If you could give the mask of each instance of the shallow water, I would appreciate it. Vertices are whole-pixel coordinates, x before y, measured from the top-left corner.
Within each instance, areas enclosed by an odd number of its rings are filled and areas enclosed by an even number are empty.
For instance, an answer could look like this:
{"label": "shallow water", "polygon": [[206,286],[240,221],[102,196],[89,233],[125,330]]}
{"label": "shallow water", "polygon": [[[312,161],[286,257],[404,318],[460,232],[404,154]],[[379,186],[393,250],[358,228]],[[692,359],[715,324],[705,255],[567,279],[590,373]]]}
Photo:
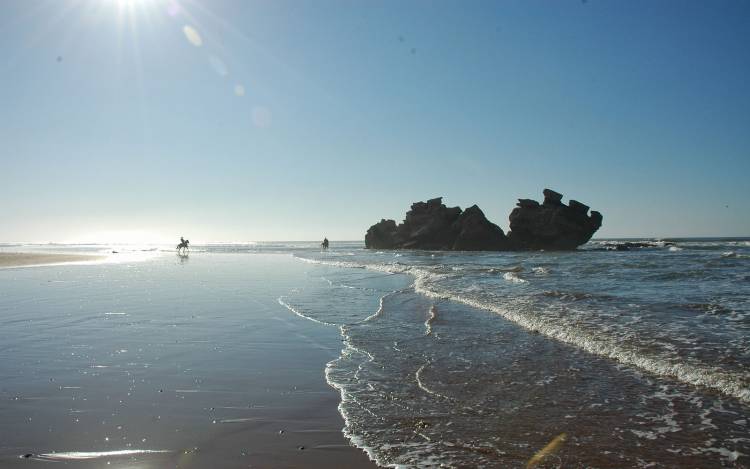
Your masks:
{"label": "shallow water", "polygon": [[152,468],[157,467],[300,467],[325,467],[332,457],[357,467],[368,460],[362,453],[349,447],[340,430],[344,423],[336,411],[339,396],[326,384],[323,373],[324,364],[338,357],[341,342],[338,331],[300,319],[278,304],[277,297],[305,281],[306,266],[288,256],[243,256],[203,253],[180,259],[171,253],[142,262],[3,269],[0,276],[0,467],[48,467],[54,463],[76,467]]}
{"label": "shallow water", "polygon": [[[84,289],[49,296],[69,311],[99,309],[104,316],[70,313],[67,320],[33,298],[40,287],[31,273],[2,298],[5,314],[11,354],[22,350],[26,361],[19,367],[16,385],[45,386],[44,378],[56,368],[45,365],[50,348],[39,349],[38,357],[26,341],[31,326],[33,342],[75,348],[70,332],[82,328],[93,332],[93,349],[72,350],[90,364],[104,356],[130,374],[134,346],[102,348],[97,335],[116,342],[113,325],[122,320],[160,348],[145,355],[157,357],[173,347],[160,339],[174,328],[197,334],[176,338],[195,342],[195,348],[175,348],[172,357],[188,356],[207,367],[220,366],[214,357],[223,352],[250,353],[240,339],[248,327],[259,342],[280,332],[264,333],[265,321],[248,322],[247,311],[261,295],[296,320],[306,319],[344,342],[319,341],[329,364],[316,370],[284,370],[288,373],[324,373],[328,383],[340,392],[345,435],[383,466],[522,467],[553,439],[557,448],[541,461],[541,467],[747,467],[750,463],[750,340],[750,240],[654,240],[630,251],[611,251],[618,241],[596,241],[575,252],[457,253],[364,250],[360,243],[336,243],[324,253],[313,243],[196,246],[183,271],[157,271],[161,257],[138,264],[121,285],[139,285],[138,301],[128,287],[112,297],[96,280],[106,266],[78,267],[91,274]],[[303,269],[271,270],[267,289],[255,281],[243,286],[249,261],[264,253],[282,254]],[[173,394],[185,400],[202,394],[188,381]],[[69,273],[61,273],[47,288],[68,288]],[[248,417],[230,413],[217,419],[228,426]],[[79,449],[104,451],[112,445],[67,445]],[[228,397],[238,384],[230,379],[219,386]],[[178,439],[164,444],[141,449],[175,449]],[[180,359],[159,370],[187,368]],[[203,312],[192,318],[178,313],[181,308]],[[33,323],[24,323],[29,310],[36,315]],[[175,286],[189,282],[189,295]],[[150,311],[149,317],[137,317],[136,310]],[[68,366],[78,358],[59,357]],[[202,320],[206,311],[220,312]],[[154,435],[164,430],[155,423]]]}
{"label": "shallow water", "polygon": [[[297,289],[284,301],[294,310],[315,320],[339,325],[346,345],[341,357],[328,365],[327,378],[342,394],[348,435],[382,465],[521,466],[557,435],[566,434],[564,446],[546,464],[568,467],[620,467],[624,466],[713,467],[750,464],[749,414],[750,350],[748,313],[750,248],[746,240],[722,241],[704,240],[662,244],[626,252],[598,250],[603,244],[592,243],[582,251],[567,253],[471,253],[340,251],[296,253],[303,260],[320,265],[303,289]],[[385,272],[384,278],[372,278],[375,272]]]}

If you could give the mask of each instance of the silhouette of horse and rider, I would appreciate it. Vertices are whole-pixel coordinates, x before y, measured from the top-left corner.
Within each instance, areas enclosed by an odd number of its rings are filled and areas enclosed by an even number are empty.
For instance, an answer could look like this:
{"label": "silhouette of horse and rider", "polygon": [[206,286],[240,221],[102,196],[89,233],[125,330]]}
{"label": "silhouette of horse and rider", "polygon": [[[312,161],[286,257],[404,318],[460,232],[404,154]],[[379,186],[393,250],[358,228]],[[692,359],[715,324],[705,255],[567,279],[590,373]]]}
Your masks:
{"label": "silhouette of horse and rider", "polygon": [[184,237],[180,237],[180,242],[177,246],[177,253],[180,255],[188,255],[189,249],[189,240],[184,239]]}
{"label": "silhouette of horse and rider", "polygon": [[[180,237],[180,243],[176,247],[178,255],[182,255],[187,256],[189,252],[189,240],[184,239],[184,237]],[[329,240],[325,237],[321,244],[321,248],[325,250],[329,249]]]}

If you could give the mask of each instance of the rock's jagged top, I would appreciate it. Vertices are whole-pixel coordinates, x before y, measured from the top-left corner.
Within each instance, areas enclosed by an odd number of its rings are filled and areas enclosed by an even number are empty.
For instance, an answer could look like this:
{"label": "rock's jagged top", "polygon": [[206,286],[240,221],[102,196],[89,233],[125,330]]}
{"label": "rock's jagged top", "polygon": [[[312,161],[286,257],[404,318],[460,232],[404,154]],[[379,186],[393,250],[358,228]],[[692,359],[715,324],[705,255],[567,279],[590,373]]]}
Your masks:
{"label": "rock's jagged top", "polygon": [[368,229],[365,239],[366,247],[376,249],[475,250],[486,250],[490,251],[546,249],[555,250],[571,250],[588,241],[596,230],[601,226],[602,215],[594,210],[588,215],[589,206],[571,199],[567,205],[562,203],[562,195],[549,189],[544,189],[544,203],[529,199],[519,199],[518,205],[509,215],[511,231],[506,236],[502,229],[489,221],[479,207],[474,205],[462,211],[460,207],[448,207],[442,203],[442,197],[412,204],[403,222],[397,225],[394,220],[382,220]]}

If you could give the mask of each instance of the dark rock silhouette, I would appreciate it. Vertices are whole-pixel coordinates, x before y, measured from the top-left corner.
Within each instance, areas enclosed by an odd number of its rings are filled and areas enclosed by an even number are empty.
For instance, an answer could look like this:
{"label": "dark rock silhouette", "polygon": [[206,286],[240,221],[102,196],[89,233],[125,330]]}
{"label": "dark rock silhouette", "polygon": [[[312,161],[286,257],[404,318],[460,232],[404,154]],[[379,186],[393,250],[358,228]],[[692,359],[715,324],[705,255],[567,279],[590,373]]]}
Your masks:
{"label": "dark rock silhouette", "polygon": [[511,213],[509,217],[510,225],[509,240],[515,249],[524,249],[571,250],[582,244],[586,243],[602,224],[602,216],[598,211],[593,211],[588,215],[589,207],[575,200],[570,200],[567,206],[561,202],[563,195],[548,189],[543,190],[544,200],[542,204],[529,204],[527,200],[519,199],[518,205]]}
{"label": "dark rock silhouette", "polygon": [[479,207],[474,205],[463,211],[458,207],[448,207],[442,203],[442,198],[431,199],[426,202],[415,202],[406,214],[404,222],[398,225],[394,220],[382,220],[369,228],[365,237],[366,247],[375,249],[484,250],[490,251],[546,249],[551,250],[571,250],[587,242],[601,225],[602,215],[594,210],[588,215],[589,207],[572,199],[567,205],[562,203],[562,195],[549,189],[544,189],[545,200],[542,204],[530,199],[519,199],[518,205],[509,216],[511,231],[506,236],[501,228],[489,221]]}
{"label": "dark rock silhouette", "polygon": [[392,220],[383,220],[369,229],[365,237],[366,247],[378,249],[416,249],[439,250],[501,250],[507,247],[507,240],[502,230],[487,220],[482,211],[475,205],[463,211],[458,207],[446,207],[442,202],[442,198],[437,198],[426,201],[413,203],[402,224],[398,225]]}
{"label": "dark rock silhouette", "polygon": [[465,210],[454,224],[453,228],[457,234],[452,247],[453,250],[462,250],[466,251],[473,250],[495,251],[506,250],[510,248],[509,242],[502,229],[489,221],[481,210],[477,205],[473,205]]}

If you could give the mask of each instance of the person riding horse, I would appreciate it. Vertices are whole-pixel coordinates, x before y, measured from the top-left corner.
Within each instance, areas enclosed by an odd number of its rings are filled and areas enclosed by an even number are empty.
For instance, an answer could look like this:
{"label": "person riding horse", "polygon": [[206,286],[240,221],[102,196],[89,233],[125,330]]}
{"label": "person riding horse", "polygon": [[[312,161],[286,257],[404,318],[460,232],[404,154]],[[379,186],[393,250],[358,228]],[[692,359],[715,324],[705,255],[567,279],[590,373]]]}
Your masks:
{"label": "person riding horse", "polygon": [[321,242],[321,247],[324,249],[328,249],[329,247],[329,240],[326,238],[325,237],[322,243]]}
{"label": "person riding horse", "polygon": [[180,253],[181,251],[186,254],[189,249],[189,240],[185,240],[181,235],[180,241],[181,240],[179,244],[177,246],[177,252]]}

